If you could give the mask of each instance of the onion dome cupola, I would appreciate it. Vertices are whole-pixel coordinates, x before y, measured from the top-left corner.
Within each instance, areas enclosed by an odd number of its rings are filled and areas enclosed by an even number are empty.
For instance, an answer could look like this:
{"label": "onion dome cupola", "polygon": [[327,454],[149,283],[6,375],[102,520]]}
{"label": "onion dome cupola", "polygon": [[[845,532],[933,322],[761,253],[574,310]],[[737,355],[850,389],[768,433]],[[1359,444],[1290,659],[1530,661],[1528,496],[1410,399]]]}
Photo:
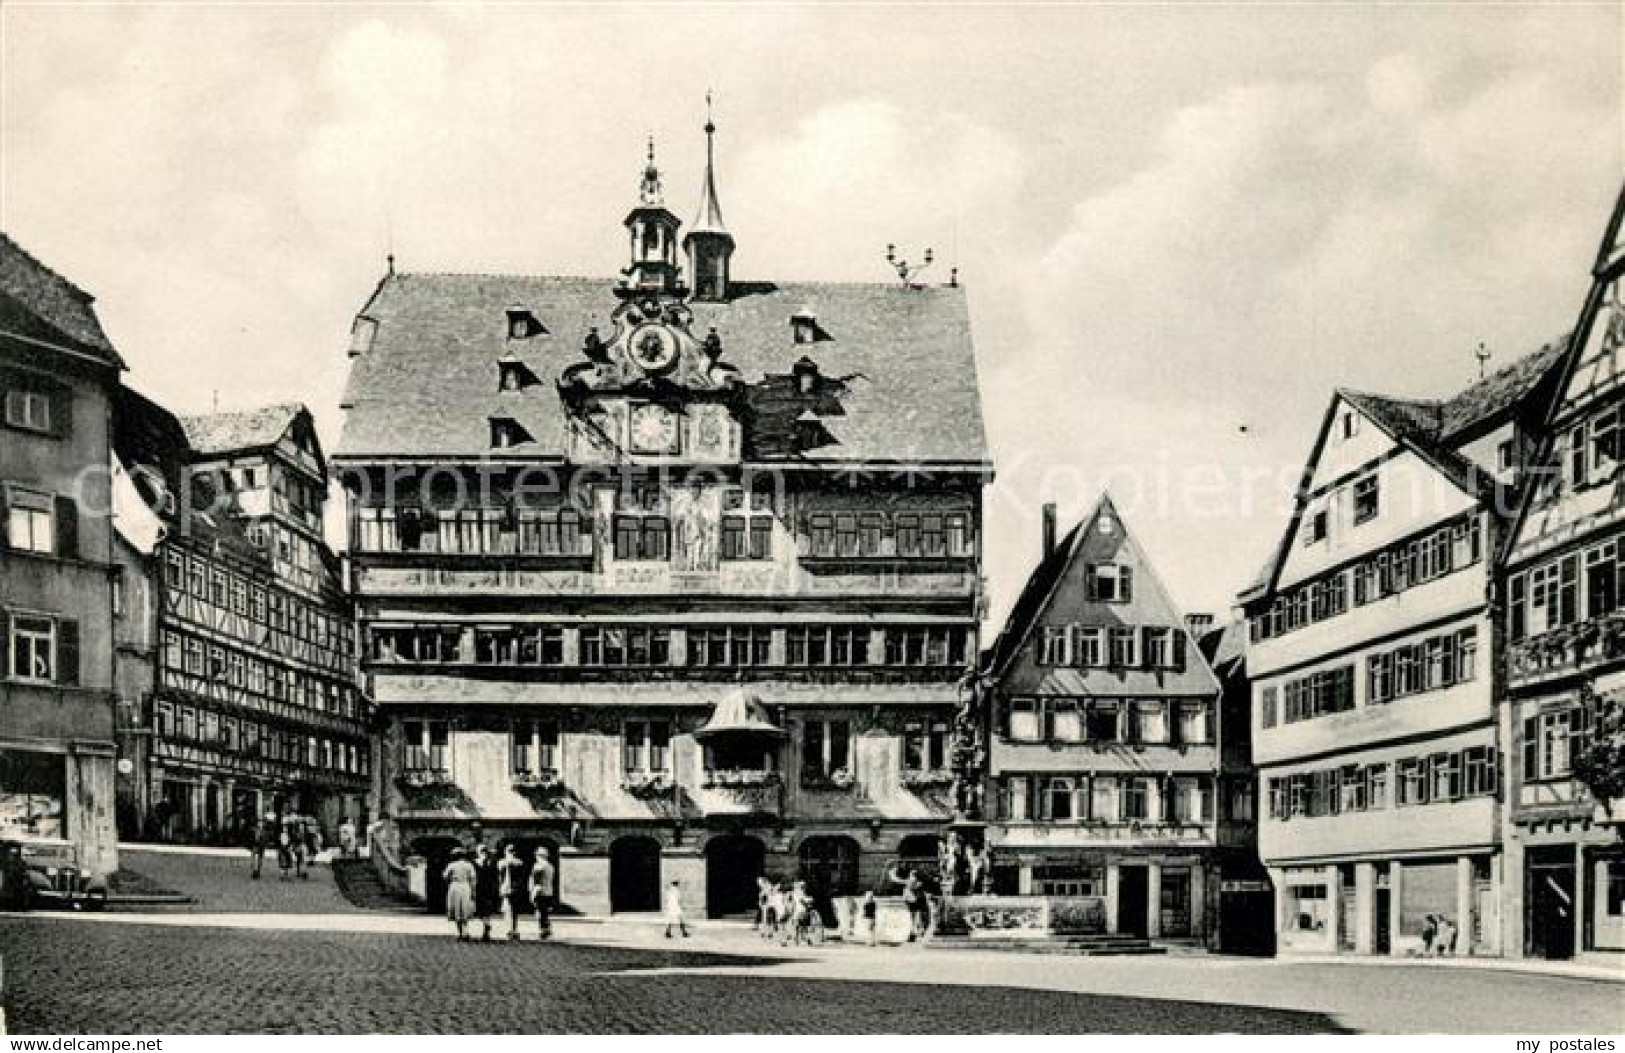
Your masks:
{"label": "onion dome cupola", "polygon": [[682,294],[680,266],[677,255],[677,233],[682,221],[664,206],[660,173],[655,163],[653,138],[649,139],[647,163],[641,180],[638,205],[630,211],[625,221],[630,237],[631,263],[622,282],[622,292],[627,295],[661,294],[678,295]]}
{"label": "onion dome cupola", "polygon": [[714,172],[714,135],[717,128],[709,115],[709,95],[707,101],[708,116],[704,129],[707,139],[707,159],[701,199],[694,225],[682,240],[689,262],[689,270],[694,286],[694,299],[705,301],[723,301],[728,298],[731,258],[735,243],[725,224],[719,204]]}

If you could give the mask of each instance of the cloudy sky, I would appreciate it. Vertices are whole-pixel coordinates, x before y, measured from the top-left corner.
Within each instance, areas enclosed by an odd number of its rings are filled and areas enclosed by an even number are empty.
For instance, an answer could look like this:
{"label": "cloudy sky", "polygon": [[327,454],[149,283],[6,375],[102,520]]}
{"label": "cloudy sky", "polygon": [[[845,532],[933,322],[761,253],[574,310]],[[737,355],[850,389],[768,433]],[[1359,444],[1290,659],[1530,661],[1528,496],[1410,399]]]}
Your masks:
{"label": "cloudy sky", "polygon": [[1281,476],[1300,467],[1332,386],[1439,396],[1474,379],[1480,341],[1502,365],[1572,325],[1597,239],[1622,173],[1621,12],[1619,5],[755,6],[0,6],[0,227],[92,293],[137,387],[184,412],[296,398],[315,408],[330,446],[336,442],[348,325],[394,249],[403,269],[609,274],[623,263],[620,221],[633,196],[646,134],[657,136],[670,201],[686,219],[698,192],[705,90],[717,95],[720,188],[742,277],[885,280],[884,245],[932,246],[968,286],[999,481],[989,495],[989,565],[995,614],[1002,613],[1037,550],[1037,505],[1053,499],[1074,519],[1109,485],[1186,608],[1223,610],[1283,528]]}

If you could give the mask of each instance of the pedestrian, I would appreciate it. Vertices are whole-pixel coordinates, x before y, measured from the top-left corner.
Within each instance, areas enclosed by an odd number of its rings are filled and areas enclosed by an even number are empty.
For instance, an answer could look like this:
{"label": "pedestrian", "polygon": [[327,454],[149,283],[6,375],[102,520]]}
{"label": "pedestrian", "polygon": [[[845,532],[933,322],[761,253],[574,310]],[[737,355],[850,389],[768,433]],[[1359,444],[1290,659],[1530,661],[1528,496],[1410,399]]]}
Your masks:
{"label": "pedestrian", "polygon": [[294,834],[292,827],[291,816],[284,814],[275,821],[277,858],[279,870],[279,880],[287,881],[295,863]]}
{"label": "pedestrian", "polygon": [[665,918],[666,922],[665,937],[671,939],[673,925],[677,926],[683,938],[688,938],[690,934],[686,927],[680,882],[673,880],[668,887],[665,897]]}
{"label": "pedestrian", "polygon": [[498,862],[499,880],[499,894],[509,921],[508,940],[519,941],[519,919],[524,910],[525,863],[518,855],[514,843],[510,841],[504,845],[502,859]]}
{"label": "pedestrian", "polygon": [[752,927],[760,933],[765,928],[772,887],[772,883],[764,876],[758,876],[756,881],[758,890],[756,916]]}
{"label": "pedestrian", "polygon": [[918,870],[912,869],[907,872],[902,891],[902,899],[910,915],[911,924],[910,928],[909,943],[924,938],[928,930],[930,909],[926,891],[920,878]]}
{"label": "pedestrian", "polygon": [[481,938],[482,942],[490,942],[493,917],[501,911],[501,877],[494,854],[488,845],[482,842],[477,846],[474,863],[476,874],[475,893],[475,915],[482,924],[483,930]]}
{"label": "pedestrian", "polygon": [[1439,956],[1449,956],[1454,954],[1458,930],[1455,924],[1448,916],[1440,915],[1438,922],[1438,932],[1436,938]]}
{"label": "pedestrian", "polygon": [[354,858],[357,853],[356,838],[357,834],[356,826],[347,815],[342,817],[338,829],[338,838],[340,854],[344,858]]}
{"label": "pedestrian", "polygon": [[878,904],[873,890],[868,890],[864,894],[860,903],[860,913],[862,928],[869,946],[875,946],[877,941],[877,922]]}
{"label": "pedestrian", "polygon": [[538,940],[551,938],[551,913],[556,892],[556,872],[545,846],[537,846],[530,876],[530,896],[538,927]]}
{"label": "pedestrian", "polygon": [[251,879],[260,880],[265,850],[273,844],[271,833],[274,817],[266,814],[257,817],[249,833],[249,850],[251,854]]}
{"label": "pedestrian", "polygon": [[477,877],[474,865],[469,860],[467,850],[457,849],[452,853],[450,862],[443,873],[446,889],[446,905],[447,915],[456,928],[458,941],[464,942],[468,941],[467,925],[475,910],[474,891]]}
{"label": "pedestrian", "polygon": [[1424,923],[1421,933],[1423,956],[1432,956],[1436,950],[1438,930],[1438,920],[1437,915],[1430,913],[1425,916]]}

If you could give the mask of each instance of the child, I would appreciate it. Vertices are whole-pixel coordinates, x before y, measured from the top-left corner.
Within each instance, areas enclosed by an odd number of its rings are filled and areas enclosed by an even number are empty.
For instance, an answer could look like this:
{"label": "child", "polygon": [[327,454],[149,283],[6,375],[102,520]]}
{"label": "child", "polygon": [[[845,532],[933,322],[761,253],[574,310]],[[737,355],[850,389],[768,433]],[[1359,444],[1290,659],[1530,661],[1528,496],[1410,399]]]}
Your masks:
{"label": "child", "polygon": [[675,880],[670,883],[665,896],[665,915],[666,921],[665,938],[671,938],[673,925],[677,926],[682,936],[687,939],[690,935],[686,927],[681,892],[680,883]]}
{"label": "child", "polygon": [[869,946],[875,946],[877,939],[877,902],[873,889],[865,892],[860,905],[860,913],[863,927]]}

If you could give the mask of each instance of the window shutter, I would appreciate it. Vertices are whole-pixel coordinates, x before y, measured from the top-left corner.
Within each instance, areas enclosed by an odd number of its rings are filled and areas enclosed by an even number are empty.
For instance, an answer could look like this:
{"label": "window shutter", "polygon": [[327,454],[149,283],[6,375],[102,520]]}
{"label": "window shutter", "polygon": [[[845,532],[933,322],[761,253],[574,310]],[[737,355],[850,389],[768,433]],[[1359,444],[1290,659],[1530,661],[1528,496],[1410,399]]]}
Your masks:
{"label": "window shutter", "polygon": [[1186,669],[1188,633],[1180,627],[1176,626],[1172,629],[1173,643],[1171,660],[1173,669],[1178,672],[1182,672]]}
{"label": "window shutter", "polygon": [[78,557],[79,551],[78,508],[72,497],[57,494],[54,500],[54,512],[56,535],[56,554],[65,557]]}
{"label": "window shutter", "polygon": [[57,436],[64,439],[71,438],[73,433],[73,394],[70,388],[63,386],[53,389],[51,396],[51,426]]}
{"label": "window shutter", "polygon": [[[4,485],[0,485],[0,548],[8,548],[10,544],[8,535],[9,525],[8,490]],[[0,660],[0,668],[3,668],[3,660]]]}
{"label": "window shutter", "polygon": [[11,653],[9,637],[10,613],[4,610],[0,610],[0,679],[11,674]]}
{"label": "window shutter", "polygon": [[1093,564],[1087,564],[1085,568],[1085,575],[1086,595],[1089,600],[1094,600],[1098,599],[1099,594],[1097,585],[1095,568]]}
{"label": "window shutter", "polygon": [[80,685],[80,646],[78,621],[62,620],[56,623],[57,643],[57,659],[56,681],[62,685]]}
{"label": "window shutter", "polygon": [[1133,599],[1133,571],[1132,567],[1125,565],[1119,568],[1120,600],[1126,602]]}
{"label": "window shutter", "polygon": [[1522,779],[1527,780],[1539,778],[1539,756],[1540,750],[1539,717],[1529,717],[1523,721],[1523,768]]}

